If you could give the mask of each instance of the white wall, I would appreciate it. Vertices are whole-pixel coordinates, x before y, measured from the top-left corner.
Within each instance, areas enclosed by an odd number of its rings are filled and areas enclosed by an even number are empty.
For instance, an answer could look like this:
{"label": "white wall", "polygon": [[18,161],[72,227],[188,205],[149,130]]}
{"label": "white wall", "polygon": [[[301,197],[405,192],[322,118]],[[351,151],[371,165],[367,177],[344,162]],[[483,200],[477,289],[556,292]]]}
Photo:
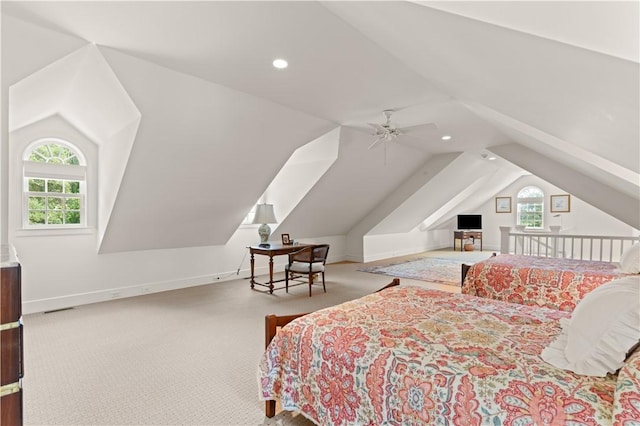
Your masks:
{"label": "white wall", "polygon": [[[96,235],[14,237],[12,241],[22,265],[23,309],[25,313],[38,312],[106,300],[211,283],[250,276],[250,259],[247,246],[258,243],[257,225],[240,228],[225,246],[215,246],[160,250],[153,250],[103,254],[96,254]],[[302,242],[330,243],[329,262],[341,260],[344,255],[345,237],[327,237],[325,238],[307,239]],[[268,273],[268,257],[256,255],[256,275],[263,275],[259,281],[266,281],[264,275]],[[286,256],[274,257],[275,272],[284,271]],[[250,282],[247,278],[246,284],[247,290]]]}
{"label": "white wall", "polygon": [[[512,213],[495,213],[495,198],[490,199],[475,212],[483,215],[483,248],[487,250],[499,251],[500,247],[500,226],[509,226],[514,227],[516,223],[516,202],[518,192],[526,186],[532,185],[540,188],[545,194],[544,228],[549,229],[549,225],[560,225],[559,218],[554,218],[555,213],[550,213],[549,206],[550,195],[566,194],[567,192],[533,175],[522,177],[495,195],[499,197],[512,197]],[[638,236],[638,231],[596,208],[571,195],[570,212],[561,214],[562,222],[562,233],[589,235]],[[452,223],[452,233],[456,223]]]}
{"label": "white wall", "polygon": [[362,261],[367,262],[393,257],[408,255],[426,251],[439,249],[448,247],[451,239],[448,230],[439,230],[421,231],[416,228],[409,232],[402,234],[368,235],[364,236],[364,252]]}
{"label": "white wall", "polygon": [[[38,312],[111,299],[248,277],[250,264],[247,246],[258,243],[257,226],[242,226],[224,246],[214,246],[101,254],[96,253],[97,233],[69,236],[13,236],[10,241],[15,246],[23,268],[23,297],[25,313]],[[456,224],[451,221],[451,228],[422,231],[416,229],[404,234],[365,236],[366,261],[448,247],[453,244],[452,233]],[[573,197],[571,198],[571,212],[563,216],[563,223],[571,233],[626,235],[637,235],[637,231]],[[499,226],[513,226],[515,222],[515,203],[512,214],[495,214],[494,198],[473,211],[483,215],[484,249],[499,250]],[[527,185],[537,185],[548,195],[565,192],[533,176],[525,176],[495,195],[516,197],[518,190]],[[329,263],[346,259],[346,236],[307,238],[302,242],[331,244]],[[268,274],[268,258],[256,255],[256,275]],[[276,272],[282,272],[287,258],[283,256],[274,258]],[[550,213],[545,212],[545,221],[550,220]],[[272,241],[279,239],[274,235]]]}
{"label": "white wall", "polygon": [[[540,188],[545,193],[545,208],[544,219],[545,227],[548,231],[550,225],[560,225],[560,220],[549,212],[549,196],[567,193],[562,190],[535,176],[527,175],[518,179],[495,195],[501,197],[512,197],[512,213],[495,213],[495,196],[470,211],[459,211],[455,214],[475,213],[483,215],[483,251],[500,251],[500,226],[514,227],[516,223],[516,200],[518,192],[526,186],[532,185]],[[455,216],[443,225],[447,228],[422,231],[415,230],[402,234],[366,235],[363,240],[363,259],[349,259],[368,262],[386,258],[417,253],[424,251],[453,247],[453,232],[456,228]],[[640,234],[637,230],[571,195],[571,212],[562,214],[562,233],[593,235],[632,236]],[[475,249],[480,249],[477,243]]]}

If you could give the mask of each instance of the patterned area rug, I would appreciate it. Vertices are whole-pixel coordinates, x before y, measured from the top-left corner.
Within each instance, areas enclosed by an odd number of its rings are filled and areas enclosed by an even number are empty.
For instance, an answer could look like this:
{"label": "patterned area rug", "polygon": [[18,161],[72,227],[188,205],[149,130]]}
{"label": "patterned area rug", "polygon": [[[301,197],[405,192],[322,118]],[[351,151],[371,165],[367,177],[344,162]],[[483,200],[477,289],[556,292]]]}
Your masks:
{"label": "patterned area rug", "polygon": [[446,259],[431,257],[417,259],[419,260],[407,261],[396,264],[367,267],[358,270],[360,271],[386,275],[401,278],[406,278],[457,286],[461,286],[461,263],[474,263],[464,260]]}

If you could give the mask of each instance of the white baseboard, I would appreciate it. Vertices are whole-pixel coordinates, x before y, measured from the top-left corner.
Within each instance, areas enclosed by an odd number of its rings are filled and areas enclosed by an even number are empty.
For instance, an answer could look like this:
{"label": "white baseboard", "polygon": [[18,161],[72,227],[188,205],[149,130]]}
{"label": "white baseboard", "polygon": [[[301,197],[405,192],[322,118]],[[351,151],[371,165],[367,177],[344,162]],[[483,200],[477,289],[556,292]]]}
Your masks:
{"label": "white baseboard", "polygon": [[[42,299],[23,301],[22,306],[23,315],[62,309],[88,304],[103,302],[111,300],[137,296],[197,286],[238,279],[245,279],[250,277],[250,267],[237,271],[232,271],[207,275],[196,276],[173,280],[153,282],[128,286],[117,287],[90,292],[73,294]],[[274,261],[274,273],[283,273],[287,257],[282,257],[281,261],[276,257]],[[256,267],[254,272],[255,276],[269,275],[269,266]],[[344,256],[331,256],[327,259],[327,263],[339,262],[345,260]]]}
{"label": "white baseboard", "polygon": [[[209,275],[196,276],[173,280],[155,282],[107,289],[91,292],[73,294],[43,299],[23,301],[22,306],[23,315],[50,311],[88,304],[161,292],[203,285],[249,277],[251,270],[247,268],[239,271],[234,271]],[[263,267],[255,269],[255,275],[269,274],[268,267]]]}
{"label": "white baseboard", "polygon": [[416,247],[398,251],[383,252],[371,254],[364,257],[364,259],[360,262],[369,262],[397,257],[404,256],[436,250],[447,248],[446,244],[445,246],[431,247]]}

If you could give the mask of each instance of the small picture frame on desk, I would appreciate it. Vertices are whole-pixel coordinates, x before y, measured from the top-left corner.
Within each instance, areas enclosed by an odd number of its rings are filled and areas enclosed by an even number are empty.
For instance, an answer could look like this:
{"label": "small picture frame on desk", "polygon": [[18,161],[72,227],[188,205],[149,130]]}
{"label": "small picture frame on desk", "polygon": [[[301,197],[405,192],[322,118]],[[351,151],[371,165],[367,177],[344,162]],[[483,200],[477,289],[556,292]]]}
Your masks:
{"label": "small picture frame on desk", "polygon": [[285,245],[290,245],[291,243],[290,237],[289,234],[281,234],[282,244]]}
{"label": "small picture frame on desk", "polygon": [[561,195],[551,195],[550,198],[551,203],[550,208],[550,212],[570,212],[570,194],[563,194]]}
{"label": "small picture frame on desk", "polygon": [[497,197],[495,198],[496,206],[496,213],[511,213],[512,210],[511,205],[511,197]]}

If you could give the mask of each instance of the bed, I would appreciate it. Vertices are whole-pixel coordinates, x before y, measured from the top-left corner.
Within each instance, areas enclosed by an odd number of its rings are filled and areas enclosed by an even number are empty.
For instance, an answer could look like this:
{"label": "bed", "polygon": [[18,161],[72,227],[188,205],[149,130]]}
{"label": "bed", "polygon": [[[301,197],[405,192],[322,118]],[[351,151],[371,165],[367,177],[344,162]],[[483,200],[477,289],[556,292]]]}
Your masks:
{"label": "bed", "polygon": [[544,424],[599,425],[622,424],[613,422],[614,414],[639,420],[637,372],[632,369],[636,382],[627,382],[616,391],[617,375],[609,374],[603,377],[582,376],[551,366],[540,359],[541,352],[561,331],[560,321],[571,316],[569,312],[537,306],[515,304],[463,294],[406,286],[395,286],[362,298],[295,318],[280,330],[267,346],[258,366],[259,396],[269,407],[276,398],[284,410],[297,411],[319,425],[439,424],[514,425]]}
{"label": "bed", "polygon": [[520,304],[540,306],[571,312],[576,306],[577,302],[593,289],[605,283],[629,274],[620,271],[618,263],[608,262],[505,254],[501,254],[470,266],[463,265],[463,274],[462,293]]}

